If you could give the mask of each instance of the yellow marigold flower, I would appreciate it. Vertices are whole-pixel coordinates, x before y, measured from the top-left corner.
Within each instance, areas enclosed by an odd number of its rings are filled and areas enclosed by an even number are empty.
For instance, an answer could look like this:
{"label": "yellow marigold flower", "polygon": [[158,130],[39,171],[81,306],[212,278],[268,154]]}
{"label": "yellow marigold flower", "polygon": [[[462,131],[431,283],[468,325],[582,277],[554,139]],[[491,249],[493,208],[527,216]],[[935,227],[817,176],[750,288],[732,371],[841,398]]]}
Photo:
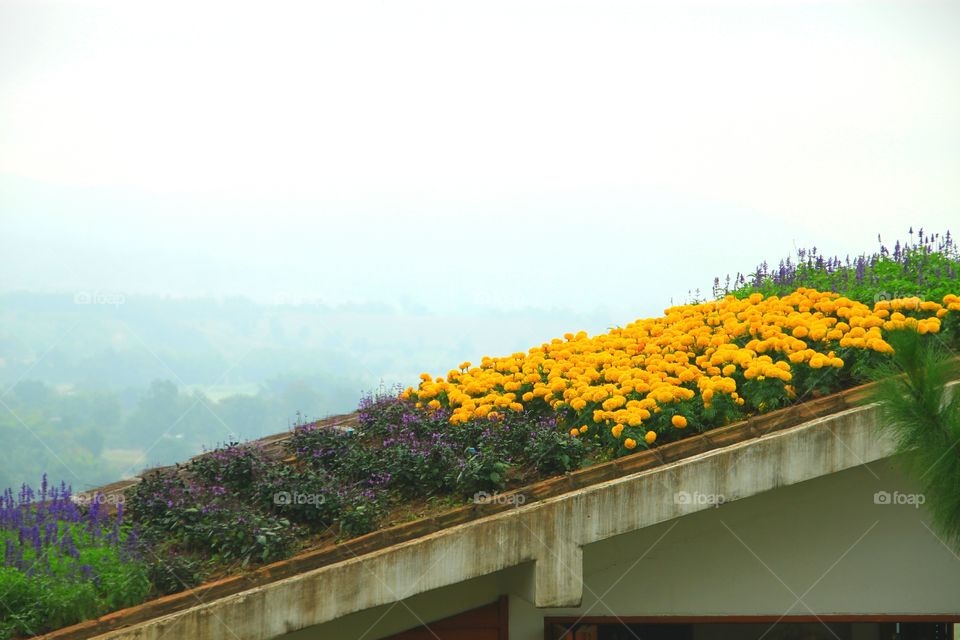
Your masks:
{"label": "yellow marigold flower", "polygon": [[582,425],[579,430],[581,434],[584,434],[588,432],[588,425]]}
{"label": "yellow marigold flower", "polygon": [[686,427],[688,423],[686,417],[678,414],[672,417],[671,421],[674,427],[682,429]]}
{"label": "yellow marigold flower", "polygon": [[666,404],[674,400],[673,394],[668,390],[664,390],[656,393],[655,399],[660,403]]}
{"label": "yellow marigold flower", "polygon": [[637,445],[637,443],[634,439],[630,438],[626,438],[624,442],[624,447],[629,450],[630,450],[634,449]]}
{"label": "yellow marigold flower", "polygon": [[611,411],[623,406],[626,402],[626,400],[623,396],[614,396],[606,400],[602,403],[602,407],[607,411]]}
{"label": "yellow marigold flower", "polygon": [[571,436],[576,437],[579,435],[580,431],[576,428],[572,428],[569,433],[570,433]]}
{"label": "yellow marigold flower", "polygon": [[623,431],[624,427],[622,424],[615,424],[611,429],[611,433],[615,438],[619,439]]}
{"label": "yellow marigold flower", "polygon": [[647,431],[644,439],[648,444],[652,444],[656,441],[657,436],[656,432],[652,431]]}

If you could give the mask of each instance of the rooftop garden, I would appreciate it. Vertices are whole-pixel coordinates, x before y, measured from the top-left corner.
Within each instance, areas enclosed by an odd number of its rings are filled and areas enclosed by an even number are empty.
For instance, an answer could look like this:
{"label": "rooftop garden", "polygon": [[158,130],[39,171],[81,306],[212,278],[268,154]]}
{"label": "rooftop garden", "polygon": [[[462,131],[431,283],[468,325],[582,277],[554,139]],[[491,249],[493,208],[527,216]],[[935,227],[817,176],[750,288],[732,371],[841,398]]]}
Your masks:
{"label": "rooftop garden", "polygon": [[0,639],[35,634],[291,555],[303,549],[362,535],[379,527],[484,498],[499,491],[642,450],[868,381],[875,370],[893,362],[898,336],[907,334],[949,350],[960,350],[960,256],[950,236],[912,234],[910,242],[852,259],[826,258],[815,250],[803,251],[774,270],[763,264],[753,274],[715,281],[715,299],[671,307],[660,317],[640,320],[596,336],[573,332],[520,353],[463,363],[443,375],[423,374],[417,387],[378,392],[362,400],[354,427],[338,428],[299,423],[285,442],[282,462],[255,443],[232,443],[179,467],[150,473],[128,493],[115,514],[105,515],[97,499],[77,505],[67,488],[9,491],[0,500],[0,538],[6,546],[0,577]]}

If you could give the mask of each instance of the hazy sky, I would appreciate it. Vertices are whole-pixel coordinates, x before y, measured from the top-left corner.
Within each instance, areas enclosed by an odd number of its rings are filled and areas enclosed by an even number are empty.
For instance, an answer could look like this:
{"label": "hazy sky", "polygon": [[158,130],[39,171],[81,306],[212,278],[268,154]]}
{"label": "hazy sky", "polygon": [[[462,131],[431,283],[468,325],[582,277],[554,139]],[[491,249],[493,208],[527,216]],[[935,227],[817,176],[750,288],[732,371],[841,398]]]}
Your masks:
{"label": "hazy sky", "polygon": [[677,1],[483,2],[389,0],[377,2],[54,2],[0,2],[0,290],[151,292],[176,295],[245,294],[262,300],[291,299],[412,301],[433,307],[537,305],[588,309],[603,305],[637,316],[655,313],[691,288],[708,288],[713,276],[778,259],[802,244],[848,253],[874,248],[878,231],[891,238],[913,224],[940,231],[960,220],[960,2]]}

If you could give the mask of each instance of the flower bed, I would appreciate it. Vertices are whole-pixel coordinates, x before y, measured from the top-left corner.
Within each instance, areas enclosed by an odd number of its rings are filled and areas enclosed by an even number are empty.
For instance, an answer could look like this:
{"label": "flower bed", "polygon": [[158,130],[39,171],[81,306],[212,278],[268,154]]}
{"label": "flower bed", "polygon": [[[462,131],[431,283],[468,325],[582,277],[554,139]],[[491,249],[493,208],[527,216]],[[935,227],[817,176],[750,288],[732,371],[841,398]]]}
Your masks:
{"label": "flower bed", "polygon": [[587,450],[582,442],[558,430],[554,420],[547,418],[531,421],[522,416],[450,430],[448,414],[442,411],[423,413],[393,392],[369,397],[361,405],[356,428],[340,429],[307,424],[297,426],[283,445],[289,458],[285,465],[272,460],[256,445],[234,443],[180,467],[150,473],[129,492],[127,505],[144,541],[158,557],[169,559],[181,584],[164,584],[166,593],[191,586],[204,577],[286,557],[294,551],[318,542],[363,535],[387,522],[449,507],[484,492],[493,492],[529,479],[565,472],[580,467]]}
{"label": "flower bed", "polygon": [[420,387],[407,389],[402,395],[424,411],[449,409],[452,429],[480,419],[496,421],[507,415],[525,413],[553,416],[571,436],[591,439],[621,455],[634,449],[680,438],[689,429],[701,431],[739,420],[748,412],[765,412],[810,396],[828,393],[863,380],[864,373],[893,351],[884,336],[896,330],[914,330],[921,334],[947,333],[953,341],[960,315],[960,298],[950,293],[940,302],[909,298],[877,301],[872,307],[837,294],[802,288],[782,297],[754,293],[742,300],[730,295],[719,301],[668,308],[661,318],[644,319],[591,338],[583,331],[507,357],[485,358],[477,368],[466,362],[442,378],[423,374]]}
{"label": "flower bed", "polygon": [[[711,429],[739,419],[865,382],[869,371],[889,359],[892,349],[885,337],[900,329],[935,335],[947,348],[960,349],[959,254],[950,234],[916,234],[910,228],[910,242],[852,258],[824,257],[815,249],[799,251],[795,262],[787,257],[775,270],[762,263],[748,279],[739,275],[722,287],[715,279],[716,300],[672,307],[659,318],[644,319],[592,338],[582,331],[506,357],[485,357],[476,368],[466,361],[445,376],[421,375],[421,384],[402,393],[422,411],[448,410],[452,426],[522,413],[551,417],[572,436],[585,439],[616,456],[683,437],[687,432]],[[811,286],[826,286],[832,290],[819,291]]]}

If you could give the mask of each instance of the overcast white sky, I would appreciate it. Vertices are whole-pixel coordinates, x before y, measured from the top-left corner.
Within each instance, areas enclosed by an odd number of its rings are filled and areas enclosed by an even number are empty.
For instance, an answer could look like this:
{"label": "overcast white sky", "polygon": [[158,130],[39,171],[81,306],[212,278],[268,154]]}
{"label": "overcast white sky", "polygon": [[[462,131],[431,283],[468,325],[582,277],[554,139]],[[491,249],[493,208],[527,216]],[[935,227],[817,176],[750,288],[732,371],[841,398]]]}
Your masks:
{"label": "overcast white sky", "polygon": [[781,258],[798,244],[851,253],[874,248],[878,231],[891,238],[913,224],[940,231],[960,220],[960,2],[666,1],[499,2],[342,0],[338,2],[0,2],[0,290],[105,291],[318,298],[329,302],[408,299],[436,308],[464,306],[612,307],[632,317],[656,313],[673,297],[710,284],[713,276]]}

